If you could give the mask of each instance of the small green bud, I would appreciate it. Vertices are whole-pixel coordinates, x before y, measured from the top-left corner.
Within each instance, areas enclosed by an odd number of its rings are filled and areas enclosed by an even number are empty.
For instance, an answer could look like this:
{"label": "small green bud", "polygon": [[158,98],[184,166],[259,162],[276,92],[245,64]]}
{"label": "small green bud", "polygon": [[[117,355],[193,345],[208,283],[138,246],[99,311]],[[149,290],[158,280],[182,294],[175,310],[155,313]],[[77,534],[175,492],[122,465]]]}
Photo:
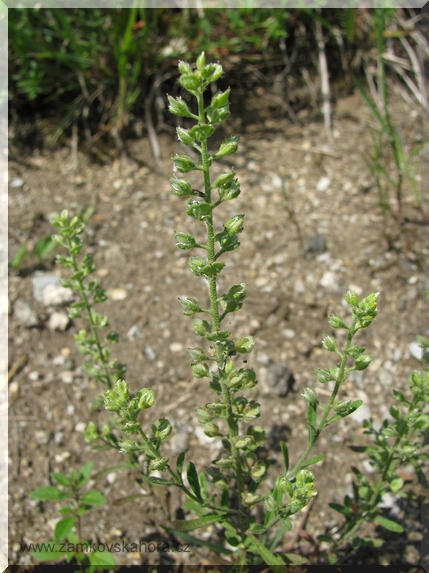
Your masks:
{"label": "small green bud", "polygon": [[203,50],[199,56],[196,63],[196,66],[199,71],[202,71],[206,64],[205,54]]}
{"label": "small green bud", "polygon": [[336,381],[338,373],[338,367],[332,367],[334,368],[326,369],[320,369],[316,368],[315,370],[317,378],[320,383],[326,383],[332,381]]}
{"label": "small green bud", "polygon": [[192,297],[179,297],[178,300],[182,307],[182,313],[186,316],[191,316],[196,313],[201,311],[201,309],[196,299]]}
{"label": "small green bud", "polygon": [[172,97],[168,95],[167,96],[169,103],[169,110],[172,114],[184,117],[188,117],[190,118],[195,117],[190,111],[186,103],[180,97],[176,98]]}
{"label": "small green bud", "polygon": [[172,431],[172,427],[169,421],[165,418],[161,418],[156,421],[152,426],[152,431],[157,439],[162,441],[166,439],[170,435]]}
{"label": "small green bud", "polygon": [[118,380],[115,385],[114,390],[107,390],[104,395],[104,399],[105,407],[108,411],[114,411],[119,412],[119,410],[126,407],[128,403],[129,399],[129,387],[127,383],[123,380]]}
{"label": "small green bud", "polygon": [[211,422],[207,423],[206,423],[202,425],[205,434],[209,437],[216,437],[221,435],[218,427],[215,423]]}
{"label": "small green bud", "polygon": [[333,328],[343,328],[348,330],[348,328],[341,317],[333,314],[329,314],[328,316],[328,320],[330,324]]}
{"label": "small green bud", "polygon": [[83,431],[86,441],[90,444],[100,437],[99,436],[96,426],[94,422],[89,422],[86,429]]}
{"label": "small green bud", "polygon": [[359,297],[356,292],[351,291],[347,291],[345,298],[347,302],[352,308],[358,306],[360,301]]}
{"label": "small green bud", "polygon": [[198,257],[193,256],[191,257],[190,257],[188,262],[189,264],[190,270],[197,276],[201,276],[203,273],[203,269],[207,266],[207,262],[202,259]]}
{"label": "small green bud", "polygon": [[228,188],[224,187],[220,187],[218,191],[219,192],[219,196],[222,202],[234,199],[235,198],[239,195],[241,191],[239,181],[234,179]]}
{"label": "small green bud", "polygon": [[322,347],[331,352],[337,352],[338,348],[337,345],[337,341],[332,337],[326,334],[323,334],[322,341]]}
{"label": "small green bud", "polygon": [[167,466],[169,461],[169,457],[163,457],[150,463],[150,471],[160,471],[160,472],[164,471]]}
{"label": "small green bud", "polygon": [[153,406],[155,402],[155,396],[152,390],[148,388],[144,388],[138,392],[136,397],[138,397],[138,409],[140,410],[147,409]]}
{"label": "small green bud", "polygon": [[209,203],[203,202],[198,201],[194,199],[190,199],[187,206],[186,213],[193,218],[200,220],[204,220],[209,217],[213,209],[213,205]]}
{"label": "small green bud", "polygon": [[350,409],[351,400],[343,400],[345,401],[340,401],[336,404],[333,406],[333,410],[338,414],[341,416],[343,416],[347,415]]}
{"label": "small green bud", "polygon": [[223,232],[216,234],[215,237],[216,242],[221,246],[222,250],[228,252],[234,250],[240,246],[240,243],[236,234],[230,234],[224,230]]}
{"label": "small green bud", "polygon": [[130,454],[140,450],[140,448],[134,441],[130,440],[125,440],[117,443],[120,447],[119,451],[126,454]]}
{"label": "small green bud", "polygon": [[233,154],[237,151],[239,139],[239,136],[231,136],[221,143],[219,150],[214,156],[214,158],[217,158]]}
{"label": "small green bud", "polygon": [[254,442],[251,436],[245,436],[243,437],[238,437],[236,441],[235,442],[235,447],[238,449],[245,449],[247,448],[254,443]]}
{"label": "small green bud", "polygon": [[201,71],[202,78],[207,82],[205,83],[210,83],[214,82],[222,76],[223,72],[222,66],[219,64],[213,64],[213,63],[205,66]]}
{"label": "small green bud", "polygon": [[194,140],[201,142],[207,140],[213,133],[215,129],[211,125],[205,124],[198,124],[190,129],[189,133]]}
{"label": "small green bud", "polygon": [[209,410],[212,411],[217,415],[218,415],[223,411],[225,407],[223,403],[223,402],[218,401],[216,402],[208,403],[204,406]]}
{"label": "small green bud", "polygon": [[188,233],[178,232],[173,232],[173,235],[176,241],[176,246],[183,250],[188,250],[199,246],[194,237]]}
{"label": "small green bud", "polygon": [[181,179],[175,178],[171,178],[170,180],[174,193],[178,196],[188,196],[193,194],[193,191],[191,185],[186,181]]}
{"label": "small green bud", "polygon": [[258,461],[258,459],[255,453],[251,452],[247,452],[244,456],[244,460],[246,465],[248,469],[251,469]]}
{"label": "small green bud", "polygon": [[276,485],[279,490],[283,493],[288,495],[288,497],[292,497],[293,495],[293,490],[294,492],[293,486],[290,481],[286,476],[282,475],[277,478]]}
{"label": "small green bud", "polygon": [[209,358],[201,347],[196,347],[194,348],[188,348],[188,351],[192,359],[192,361],[199,362],[209,360]]}
{"label": "small green bud", "polygon": [[228,220],[226,224],[225,225],[225,229],[228,234],[233,235],[239,233],[243,231],[243,225],[244,215],[240,214],[235,216]]}
{"label": "small green bud", "polygon": [[181,142],[188,146],[192,146],[193,145],[195,141],[188,130],[181,127],[177,127],[176,130],[178,138]]}
{"label": "small green bud", "polygon": [[249,335],[248,336],[240,337],[235,344],[236,349],[238,353],[245,354],[249,353],[252,351],[255,342],[253,337]]}
{"label": "small green bud", "polygon": [[266,510],[272,513],[276,513],[278,511],[279,507],[276,500],[275,499],[271,494],[268,494],[265,499],[264,505]]}
{"label": "small green bud", "polygon": [[178,171],[182,173],[187,173],[198,168],[190,157],[185,155],[179,156],[180,155],[176,155],[172,157],[172,159]]}
{"label": "small green bud", "polygon": [[195,409],[198,418],[198,422],[201,424],[205,424],[212,421],[215,417],[213,413],[209,411],[205,408],[201,408],[199,407]]}
{"label": "small green bud", "polygon": [[355,369],[359,371],[365,370],[369,365],[371,362],[371,357],[368,355],[360,355],[356,360],[355,365]]}
{"label": "small green bud", "polygon": [[224,121],[229,115],[229,105],[218,109],[214,109],[210,107],[206,109],[206,115],[208,120],[210,124],[215,125],[220,123]]}
{"label": "small green bud", "polygon": [[178,66],[179,72],[183,75],[188,75],[192,74],[192,70],[191,66],[187,63],[183,61],[179,61]]}
{"label": "small green bud", "polygon": [[183,75],[179,78],[179,82],[183,88],[193,95],[197,96],[202,86],[202,81],[198,74],[194,73]]}
{"label": "small green bud", "polygon": [[310,388],[306,388],[305,387],[304,392],[302,395],[307,402],[314,404],[314,403],[318,404],[319,402],[316,392],[312,389]]}
{"label": "small green bud", "polygon": [[193,365],[191,369],[193,376],[197,378],[209,377],[210,373],[207,364],[203,363],[200,363]]}
{"label": "small green bud", "polygon": [[232,170],[233,171],[227,172],[225,172],[218,177],[213,185],[213,188],[218,188],[223,187],[229,189],[229,188],[231,184],[234,179],[236,172]]}
{"label": "small green bud", "polygon": [[205,337],[211,332],[211,326],[208,321],[199,318],[195,318],[193,322],[192,326],[197,334],[200,336]]}
{"label": "small green bud", "polygon": [[245,421],[249,422],[256,418],[260,416],[260,412],[261,406],[260,404],[253,400],[251,400],[244,410],[243,412]]}
{"label": "small green bud", "polygon": [[229,86],[228,89],[224,92],[219,92],[213,97],[211,102],[210,107],[216,109],[221,108],[227,105],[229,97],[231,90]]}
{"label": "small green bud", "polygon": [[259,481],[265,474],[267,470],[267,465],[263,462],[261,461],[252,467],[251,472],[252,479],[256,480],[254,481]]}

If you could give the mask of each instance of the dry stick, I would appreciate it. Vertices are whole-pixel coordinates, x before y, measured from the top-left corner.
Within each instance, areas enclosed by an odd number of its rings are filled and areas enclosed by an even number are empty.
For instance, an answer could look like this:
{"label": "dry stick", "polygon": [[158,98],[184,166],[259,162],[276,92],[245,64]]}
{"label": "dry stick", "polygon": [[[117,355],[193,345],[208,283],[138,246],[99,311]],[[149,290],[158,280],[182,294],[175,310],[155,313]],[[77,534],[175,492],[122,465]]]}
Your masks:
{"label": "dry stick", "polygon": [[[325,43],[324,41],[322,27],[318,20],[315,24],[316,28],[316,38],[318,47],[319,59],[319,65],[321,84],[321,89],[323,104],[323,111],[326,134],[329,141],[332,141],[331,120],[330,94],[329,77],[325,48]],[[322,13],[320,8],[317,10],[318,14]]]}
{"label": "dry stick", "polygon": [[28,356],[25,354],[21,354],[17,359],[11,368],[8,373],[8,383],[12,380],[16,373],[24,367],[27,361]]}

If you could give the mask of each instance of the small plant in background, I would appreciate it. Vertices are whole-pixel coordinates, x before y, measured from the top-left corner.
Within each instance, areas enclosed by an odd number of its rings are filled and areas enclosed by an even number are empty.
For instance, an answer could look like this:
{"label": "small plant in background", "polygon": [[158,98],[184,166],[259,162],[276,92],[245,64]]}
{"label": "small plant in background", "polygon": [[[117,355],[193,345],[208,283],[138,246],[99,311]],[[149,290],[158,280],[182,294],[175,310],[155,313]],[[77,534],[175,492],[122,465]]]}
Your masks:
{"label": "small plant in background", "polygon": [[80,567],[84,567],[87,573],[91,573],[100,569],[109,569],[117,564],[109,551],[93,549],[93,542],[83,537],[82,517],[95,507],[105,505],[105,499],[103,494],[96,490],[87,491],[91,473],[94,463],[90,462],[81,467],[79,473],[72,469],[68,476],[60,472],[51,474],[52,479],[61,487],[49,486],[36,489],[30,495],[33,499],[41,501],[54,501],[58,503],[65,502],[65,505],[58,510],[63,517],[56,523],[53,540],[40,544],[38,549],[31,552],[38,561],[51,561],[57,559],[65,559],[69,563],[74,559],[79,563]]}
{"label": "small plant in background", "polygon": [[[112,448],[127,455],[129,464],[121,467],[133,467],[150,487],[178,488],[187,498],[182,508],[194,514],[162,526],[168,533],[207,548],[233,563],[247,565],[264,563],[276,570],[287,564],[306,562],[300,555],[280,551],[283,536],[294,527],[291,518],[305,507],[317,494],[314,474],[309,468],[326,457],[313,451],[324,429],[354,412],[363,404],[361,400],[339,398],[341,388],[351,372],[365,370],[372,361],[365,348],[354,343],[355,334],[371,325],[377,314],[378,292],[361,299],[351,290],[344,296],[351,312],[350,323],[334,313],[328,316],[330,327],[345,331],[347,337],[341,345],[334,336],[323,334],[322,347],[334,355],[337,364],[316,370],[316,379],[330,391],[323,392],[330,397],[322,402],[313,388],[305,388],[302,395],[307,404],[307,444],[303,452],[289,454],[288,444],[280,442],[284,468],[271,488],[267,486],[269,463],[260,453],[264,446],[266,431],[256,424],[262,405],[244,395],[258,383],[254,369],[236,363],[251,353],[255,342],[251,335],[235,338],[224,326],[227,316],[241,310],[247,294],[247,284],[233,284],[225,293],[218,292],[218,276],[224,271],[226,254],[240,247],[239,237],[244,225],[244,214],[235,214],[223,221],[217,215],[241,193],[234,169],[212,176],[213,164],[220,158],[235,154],[240,140],[234,135],[224,140],[215,152],[209,152],[208,141],[216,129],[228,117],[230,88],[216,92],[206,101],[206,89],[221,77],[223,70],[219,64],[207,64],[203,52],[193,67],[184,62],[179,62],[180,84],[196,101],[195,110],[180,97],[168,96],[170,113],[194,122],[193,127],[177,127],[178,139],[199,155],[198,162],[187,155],[173,155],[172,189],[176,196],[187,198],[186,211],[189,217],[205,231],[204,240],[182,231],[173,232],[177,247],[183,250],[196,249],[200,255],[189,257],[189,268],[194,275],[206,279],[210,301],[206,309],[194,296],[179,297],[183,314],[194,318],[191,326],[202,341],[200,345],[188,349],[192,374],[213,390],[213,400],[196,408],[198,421],[207,436],[221,438],[223,452],[201,469],[182,452],[173,461],[165,447],[173,426],[165,417],[150,422],[146,413],[155,403],[155,393],[148,387],[133,393],[124,378],[125,366],[112,359],[110,348],[102,342],[99,330],[108,326],[108,318],[94,311],[92,306],[106,300],[106,294],[97,281],[88,279],[95,269],[92,254],[82,255],[82,235],[86,226],[82,216],[73,217],[65,210],[52,222],[60,230],[55,240],[69,252],[58,257],[58,263],[71,270],[71,276],[62,283],[76,292],[79,298],[68,310],[72,319],[88,319],[91,329],[80,331],[75,337],[80,352],[92,360],[85,365],[88,375],[104,385],[103,404],[114,417],[100,429],[92,420],[85,431],[86,440],[96,449]],[[371,421],[365,425],[367,433],[375,437],[375,445],[364,449],[380,478],[373,485],[357,470],[355,509],[350,498],[332,507],[344,515],[346,520],[340,540],[353,536],[364,521],[370,520],[395,531],[400,531],[400,525],[385,517],[380,509],[383,493],[401,492],[403,483],[397,474],[398,466],[417,456],[416,469],[423,458],[418,450],[422,433],[429,425],[428,416],[419,410],[427,400],[428,380],[413,373],[411,389],[415,397],[410,401],[398,391],[394,395],[404,408],[392,407],[393,425],[386,421],[379,430]],[[80,540],[78,514],[69,506],[62,512],[68,515],[56,528],[55,543],[66,538]],[[53,478],[62,486],[76,492],[87,483],[93,464],[86,464],[79,474],[54,474]],[[194,537],[190,533],[211,524],[221,525],[225,544],[216,544]],[[42,488],[33,493],[40,499],[65,499],[58,488]],[[202,182],[197,191],[182,175],[194,171],[201,176]],[[107,343],[118,342],[117,332],[106,335]],[[76,507],[90,503],[75,493]],[[338,545],[338,535],[328,541]],[[89,564],[97,563],[95,553]]]}
{"label": "small plant in background", "polygon": [[[402,224],[404,220],[403,210],[404,186],[408,181],[420,209],[422,209],[422,198],[416,176],[418,168],[415,160],[428,139],[408,150],[399,127],[394,124],[391,114],[388,93],[386,66],[388,59],[386,49],[387,19],[393,10],[381,9],[376,9],[374,13],[374,24],[377,41],[377,83],[371,76],[368,68],[367,75],[370,88],[369,94],[357,79],[353,78],[355,84],[378,124],[378,128],[370,129],[373,141],[373,154],[367,158],[367,162],[374,177],[379,196],[379,202],[384,217],[385,235],[388,235],[386,227],[388,215],[392,215],[398,224]],[[414,53],[410,55],[416,75],[424,73],[416,65],[417,59]],[[392,208],[391,193],[395,194],[396,211]],[[424,105],[423,91],[420,95],[420,105]],[[411,47],[408,43],[410,53]],[[392,169],[392,159],[394,168]]]}

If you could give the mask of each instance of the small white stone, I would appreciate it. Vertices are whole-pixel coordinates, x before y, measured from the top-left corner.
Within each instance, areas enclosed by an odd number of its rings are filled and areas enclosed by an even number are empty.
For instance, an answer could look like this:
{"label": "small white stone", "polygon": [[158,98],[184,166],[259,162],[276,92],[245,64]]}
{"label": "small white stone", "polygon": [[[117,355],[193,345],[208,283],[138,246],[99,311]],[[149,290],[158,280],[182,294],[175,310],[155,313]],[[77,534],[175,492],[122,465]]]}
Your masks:
{"label": "small white stone", "polygon": [[109,484],[113,484],[116,480],[117,478],[117,474],[114,472],[112,472],[107,475],[106,479]]}
{"label": "small white stone", "polygon": [[32,381],[36,381],[40,379],[40,373],[36,371],[33,371],[28,374],[28,378]]}
{"label": "small white stone", "polygon": [[86,423],[81,421],[76,424],[74,428],[76,432],[78,432],[83,433],[86,428]]}
{"label": "small white stone", "polygon": [[330,178],[326,177],[321,177],[318,182],[316,187],[318,192],[323,192],[327,190],[331,182]]}
{"label": "small white stone", "polygon": [[74,295],[73,290],[69,288],[65,288],[60,285],[49,284],[42,290],[42,301],[45,306],[51,306],[59,305],[70,302],[74,299]]}
{"label": "small white stone", "polygon": [[60,377],[63,383],[70,384],[73,382],[73,373],[69,371],[64,371],[60,373]]}
{"label": "small white stone", "polygon": [[109,289],[107,292],[108,297],[115,301],[119,301],[123,300],[127,298],[127,292],[125,289],[119,288],[115,288],[113,289]]}
{"label": "small white stone", "polygon": [[24,184],[25,183],[23,179],[20,177],[15,177],[11,182],[11,187],[15,189],[17,188],[21,188]]}
{"label": "small white stone", "polygon": [[49,436],[47,432],[43,430],[37,430],[35,433],[35,438],[38,444],[42,445],[46,445],[49,441]]}
{"label": "small white stone", "polygon": [[[67,451],[64,451],[59,454],[55,455],[55,460],[57,463],[61,463],[71,457],[71,453]],[[55,522],[58,521],[56,517]]]}
{"label": "small white stone", "polygon": [[292,339],[294,338],[296,334],[294,330],[290,329],[284,329],[282,332],[283,336],[285,336],[285,338]]}
{"label": "small white stone", "polygon": [[70,320],[68,316],[64,313],[55,312],[51,314],[51,315],[48,321],[48,326],[51,331],[65,331],[69,324]]}
{"label": "small white stone", "polygon": [[171,352],[177,353],[175,352],[181,352],[183,349],[183,344],[182,344],[178,342],[173,342],[175,343],[170,344],[169,348]]}
{"label": "small white stone", "polygon": [[409,344],[409,348],[411,355],[411,356],[420,361],[422,360],[423,354],[423,350],[417,342],[412,342]]}
{"label": "small white stone", "polygon": [[66,413],[69,417],[70,416],[74,415],[75,411],[75,409],[74,405],[70,404],[68,406],[67,404]]}

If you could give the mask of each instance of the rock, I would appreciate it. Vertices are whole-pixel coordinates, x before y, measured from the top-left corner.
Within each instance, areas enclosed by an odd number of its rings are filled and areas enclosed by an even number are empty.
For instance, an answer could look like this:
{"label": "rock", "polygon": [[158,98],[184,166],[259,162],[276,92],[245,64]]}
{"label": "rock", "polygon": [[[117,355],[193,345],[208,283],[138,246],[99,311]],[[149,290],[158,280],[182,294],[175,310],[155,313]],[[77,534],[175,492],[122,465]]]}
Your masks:
{"label": "rock", "polygon": [[11,186],[14,190],[15,189],[23,187],[24,183],[25,183],[23,179],[20,177],[15,177],[11,182]]}
{"label": "rock", "polygon": [[64,313],[55,312],[51,314],[47,324],[50,330],[55,331],[65,331],[69,325],[70,321],[69,317]]}
{"label": "rock", "polygon": [[22,297],[18,297],[15,301],[13,307],[13,311],[16,322],[22,326],[29,328],[39,326],[40,322],[37,313],[33,310],[28,302]]}
{"label": "rock", "polygon": [[260,369],[260,380],[265,388],[267,393],[280,397],[285,397],[293,390],[293,386],[295,382],[295,379],[292,373],[284,362],[276,362],[272,361],[272,363]]}
{"label": "rock", "polygon": [[33,290],[33,295],[36,301],[43,302],[43,290],[47,285],[51,284],[56,286],[60,284],[60,279],[56,276],[52,274],[46,273],[36,272],[36,273],[32,280]]}
{"label": "rock", "polygon": [[157,357],[157,355],[155,351],[152,347],[148,346],[145,349],[145,353],[148,358],[150,361],[154,361]]}
{"label": "rock", "polygon": [[318,182],[316,187],[318,192],[323,192],[327,190],[331,182],[330,178],[326,177],[321,177]]}
{"label": "rock", "polygon": [[183,344],[182,344],[178,342],[173,342],[175,343],[170,344],[169,348],[171,352],[178,353],[176,352],[181,352],[183,349]]}
{"label": "rock", "polygon": [[337,277],[335,273],[331,271],[326,271],[319,282],[320,285],[329,291],[334,291],[334,292],[339,290],[339,285],[337,281]]}
{"label": "rock", "polygon": [[357,398],[363,401],[363,404],[354,412],[347,418],[349,419],[353,419],[356,423],[361,424],[365,419],[369,420],[371,417],[371,413],[368,405],[369,399],[367,394],[363,390],[358,390],[357,394]]}
{"label": "rock", "polygon": [[307,253],[324,253],[327,249],[327,243],[325,237],[321,235],[316,235],[309,238],[307,244],[305,251]]}
{"label": "rock", "polygon": [[132,340],[133,339],[141,336],[141,330],[138,324],[135,324],[129,329],[126,335],[126,337],[128,340]]}
{"label": "rock", "polygon": [[115,301],[119,301],[124,300],[127,298],[127,294],[128,294],[126,290],[122,288],[115,288],[113,289],[108,289],[107,291],[107,295],[111,300]]}
{"label": "rock", "polygon": [[417,342],[412,342],[409,344],[409,348],[411,356],[420,361],[422,360],[423,354],[423,350]]}

